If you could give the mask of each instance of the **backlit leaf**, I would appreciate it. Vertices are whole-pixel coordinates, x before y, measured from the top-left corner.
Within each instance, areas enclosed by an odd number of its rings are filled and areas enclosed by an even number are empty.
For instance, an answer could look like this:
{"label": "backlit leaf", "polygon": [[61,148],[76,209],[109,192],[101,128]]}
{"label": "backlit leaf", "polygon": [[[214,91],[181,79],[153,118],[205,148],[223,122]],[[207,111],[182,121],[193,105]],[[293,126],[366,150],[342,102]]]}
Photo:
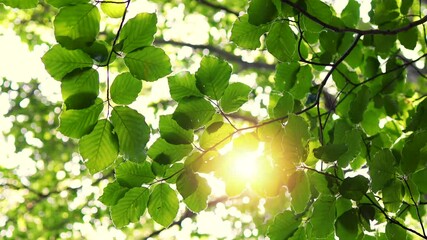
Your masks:
{"label": "backlit leaf", "polygon": [[91,132],[95,126],[98,120],[99,116],[103,109],[103,104],[101,99],[97,99],[93,105],[87,108],[76,110],[70,109],[72,110],[66,110],[62,112],[59,118],[60,120],[60,124],[58,130],[66,136],[74,138],[80,138],[85,135]]}
{"label": "backlit leaf", "polygon": [[171,73],[171,64],[169,58],[166,54],[162,49],[150,46],[145,48],[128,53],[125,57],[125,62],[128,67],[131,74],[136,78],[141,80],[150,81],[155,81]]}
{"label": "backlit leaf", "polygon": [[92,174],[103,170],[113,164],[116,159],[118,155],[119,149],[117,137],[113,132],[113,126],[108,120],[104,119],[103,120],[99,120],[95,127],[91,133],[82,137],[79,143],[79,147],[80,153],[83,158],[87,160],[85,163],[86,166]]}
{"label": "backlit leaf", "polygon": [[337,219],[335,223],[336,233],[340,240],[341,239],[356,239],[359,231],[358,224],[359,221],[356,209],[351,209],[344,213],[340,216]]}
{"label": "backlit leaf", "polygon": [[309,201],[311,196],[310,183],[308,178],[305,172],[298,171],[291,176],[291,178],[294,178],[295,184],[295,185],[291,191],[292,201],[291,200],[292,207],[296,214],[297,213],[301,213],[306,209],[308,201]]}
{"label": "backlit leaf", "polygon": [[394,166],[396,162],[394,157],[390,150],[384,149],[377,152],[373,157],[371,162],[368,162],[369,168],[369,175],[370,173],[372,183],[371,188],[375,192],[382,189],[387,183],[393,179],[395,172]]}
{"label": "backlit leaf", "polygon": [[132,222],[137,222],[144,213],[147,207],[147,203],[149,198],[149,189],[141,187],[137,187],[129,190],[124,196],[124,197],[119,200],[117,204],[111,207],[111,217],[115,226],[118,228],[124,227],[125,226]]}
{"label": "backlit leaf", "polygon": [[267,235],[270,239],[275,240],[287,239],[291,237],[298,228],[301,222],[301,219],[297,218],[291,211],[287,210],[282,213],[278,214],[274,219],[274,222],[269,226],[268,230]]}
{"label": "backlit leaf", "polygon": [[[154,40],[154,35],[157,30],[156,23],[157,25],[157,15],[154,13],[140,13],[133,18],[128,20],[125,25],[124,25],[120,35],[120,40],[123,41],[123,48],[120,50],[126,53],[129,53],[139,48],[144,47],[151,46]],[[113,5],[118,5],[117,3]],[[119,5],[124,5],[123,3]]]}
{"label": "backlit leaf", "polygon": [[61,89],[62,97],[65,102],[67,109],[80,109],[85,108],[93,104],[99,93],[99,75],[97,71],[93,69],[88,70],[80,71],[69,74],[63,78],[61,85]]}
{"label": "backlit leaf", "polygon": [[68,50],[64,48],[59,45],[54,45],[42,58],[42,60],[48,73],[56,80],[61,80],[67,74],[71,72],[76,69],[80,69],[92,67],[93,61],[90,56],[85,53],[81,50]]}
{"label": "backlit leaf", "polygon": [[122,4],[112,3],[107,3],[101,2],[101,10],[107,15],[112,18],[119,18],[123,16],[125,9],[126,11],[126,5],[124,1]]}
{"label": "backlit leaf", "polygon": [[121,106],[117,106],[113,109],[111,118],[114,128],[119,140],[119,146],[120,152],[124,157],[126,159],[137,162],[141,162],[145,160],[145,146],[149,139],[150,129],[146,123],[144,117],[136,111],[130,108]]}
{"label": "backlit leaf", "polygon": [[342,20],[347,27],[354,28],[358,23],[360,19],[359,14],[360,16],[360,4],[355,0],[349,0],[346,7],[343,10],[341,14],[341,16]]}
{"label": "backlit leaf", "polygon": [[89,0],[45,0],[48,4],[58,8],[65,6],[70,6],[85,3],[89,2]]}
{"label": "backlit leaf", "polygon": [[103,189],[103,193],[102,195],[99,199],[103,204],[107,206],[111,206],[116,205],[118,201],[122,198],[129,189],[126,187],[121,186],[117,181],[115,181],[110,183]]}
{"label": "backlit leaf", "polygon": [[251,90],[253,90],[247,85],[242,83],[236,82],[238,83],[233,83],[228,86],[225,91],[224,94],[221,99],[220,104],[221,107],[224,112],[227,113],[233,112],[238,110],[242,105],[248,101],[248,96]]}
{"label": "backlit leaf", "polygon": [[171,189],[169,185],[165,183],[162,183],[153,187],[152,192],[151,192],[148,204],[148,211],[153,220],[165,227],[167,227],[172,223],[174,219],[177,214],[179,206],[179,202],[175,191]]}
{"label": "backlit leaf", "polygon": [[367,107],[370,99],[370,92],[369,88],[364,85],[363,85],[352,102],[350,106],[349,112],[349,116],[350,120],[354,123],[358,123],[362,121],[363,119],[363,114]]}
{"label": "backlit leaf", "polygon": [[188,72],[180,72],[173,76],[168,77],[168,83],[170,91],[171,96],[174,100],[179,101],[184,98],[193,96],[197,97],[201,97],[203,96],[197,88],[196,85],[196,79],[194,75]]}
{"label": "backlit leaf", "polygon": [[199,128],[203,126],[208,122],[209,122],[215,112],[216,112],[214,108],[209,102],[202,98],[193,97],[187,98],[179,102],[177,108],[173,114],[173,118],[179,125],[185,129],[195,129]]}
{"label": "backlit leaf", "polygon": [[369,180],[362,175],[358,175],[354,177],[349,177],[344,179],[339,188],[339,192],[343,197],[357,201],[359,201],[367,191],[369,187]]}
{"label": "backlit leaf", "polygon": [[208,207],[208,198],[211,193],[211,189],[206,179],[201,177],[198,175],[196,175],[197,187],[197,189],[190,195],[183,200],[187,207],[189,209],[194,212],[200,212]]}
{"label": "backlit leaf", "polygon": [[128,187],[139,187],[143,184],[150,183],[155,177],[151,169],[151,164],[148,162],[138,163],[127,161],[122,163],[116,168],[115,173],[116,178],[118,183],[123,186]]}
{"label": "backlit leaf", "polygon": [[123,104],[125,105],[130,104],[134,101],[135,101],[142,88],[142,82],[139,80],[133,77],[130,73],[126,72],[119,75],[114,79],[113,83],[110,88],[111,98],[115,103],[119,104]]}
{"label": "backlit leaf", "polygon": [[295,61],[299,59],[297,49],[297,40],[295,35],[289,26],[289,22],[274,22],[266,38],[267,50],[281,62],[290,62]]}
{"label": "backlit leaf", "polygon": [[226,62],[215,57],[211,56],[204,56],[200,63],[200,66],[195,75],[197,88],[204,94],[208,96],[213,99],[218,100],[221,98],[229,84],[229,80],[231,75],[232,69],[230,65]]}
{"label": "backlit leaf", "polygon": [[247,10],[249,18],[249,23],[250,23],[257,26],[262,24],[267,23],[274,19],[277,14],[277,10],[275,6],[271,0],[251,0],[248,10]]}
{"label": "backlit leaf", "polygon": [[231,138],[231,135],[235,130],[231,125],[226,123],[220,122],[214,122],[205,129],[199,140],[200,146],[201,147],[206,150],[212,147],[214,147],[218,149],[222,148],[223,146],[230,142]]}
{"label": "backlit leaf", "polygon": [[333,232],[334,228],[334,224],[336,216],[335,215],[335,197],[327,195],[320,195],[320,196],[313,205],[313,212],[311,217],[311,221],[307,224],[311,224],[313,228],[312,233],[314,237],[322,238],[326,237]]}
{"label": "backlit leaf", "polygon": [[100,26],[100,14],[98,9],[95,5],[89,4],[77,4],[79,5],[67,6],[60,9],[59,13],[57,14],[53,23],[54,27],[56,40],[63,46],[69,49],[73,49],[86,47],[91,45],[94,41],[99,32]]}
{"label": "backlit leaf", "polygon": [[236,44],[240,47],[247,49],[255,50],[261,46],[260,37],[265,33],[267,29],[262,26],[256,26],[249,23],[247,15],[244,15],[235,21],[232,27],[230,40]]}
{"label": "backlit leaf", "polygon": [[189,144],[183,144],[177,145],[168,143],[164,139],[160,138],[158,138],[149,149],[147,153],[149,157],[158,163],[163,164],[170,164],[180,160],[186,156],[192,151],[193,147]]}
{"label": "backlit leaf", "polygon": [[38,3],[38,0],[4,0],[0,0],[0,3],[2,3],[6,5],[14,8],[27,9],[36,7]]}
{"label": "backlit leaf", "polygon": [[183,129],[172,117],[172,115],[162,115],[164,116],[160,116],[159,127],[161,137],[171,144],[189,144],[193,142],[194,138],[194,136],[193,131]]}

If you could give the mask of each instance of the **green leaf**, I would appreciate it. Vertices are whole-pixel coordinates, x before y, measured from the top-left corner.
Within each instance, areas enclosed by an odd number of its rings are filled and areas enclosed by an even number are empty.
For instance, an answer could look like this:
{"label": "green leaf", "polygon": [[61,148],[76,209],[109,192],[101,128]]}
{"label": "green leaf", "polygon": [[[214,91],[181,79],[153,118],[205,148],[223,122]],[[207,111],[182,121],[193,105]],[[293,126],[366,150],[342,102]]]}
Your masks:
{"label": "green leaf", "polygon": [[308,11],[311,15],[315,16],[323,22],[327,23],[331,23],[333,16],[330,6],[320,0],[307,0],[305,1],[304,1],[307,6],[307,13]]}
{"label": "green leaf", "polygon": [[172,144],[190,144],[192,143],[194,139],[194,135],[192,130],[186,130],[181,127],[172,117],[172,115],[162,115],[164,116],[160,116],[159,126],[159,130],[162,138],[166,140],[168,142]]}
{"label": "green leaf", "polygon": [[349,116],[350,120],[354,123],[358,123],[362,121],[363,119],[363,114],[367,107],[369,103],[370,99],[370,92],[369,88],[364,85],[363,85],[352,102],[350,106],[349,112]]}
{"label": "green leaf", "polygon": [[67,109],[80,109],[85,108],[93,104],[97,97],[99,93],[99,76],[97,71],[93,69],[88,69],[90,70],[79,71],[71,73],[64,77],[61,84],[61,89],[62,97],[65,103]]}
{"label": "green leaf", "polygon": [[196,79],[196,85],[200,92],[206,95],[215,100],[219,100],[221,98],[229,84],[229,80],[232,72],[231,66],[226,62],[213,56],[204,56],[200,62],[200,66],[195,75]]}
{"label": "green leaf", "polygon": [[349,0],[346,6],[343,10],[341,14],[341,19],[345,25],[346,26],[352,28],[356,27],[360,19],[360,4],[355,0]]}
{"label": "green leaf", "polygon": [[123,4],[113,3],[109,3],[101,2],[101,10],[107,15],[112,18],[120,18],[123,16],[124,12],[126,9],[126,2],[121,3]]}
{"label": "green leaf", "polygon": [[202,98],[192,97],[181,100],[178,104],[177,108],[173,114],[173,118],[179,125],[185,129],[195,129],[199,128],[203,126],[208,122],[209,122],[215,112],[215,109],[209,102]]}
{"label": "green leaf", "polygon": [[163,184],[156,185],[151,192],[148,204],[148,211],[153,220],[165,227],[168,227],[173,221],[177,214],[179,206],[179,202],[175,191],[171,189],[168,184],[162,183]]}
{"label": "green leaf", "polygon": [[371,177],[372,184],[371,187],[374,192],[376,192],[380,190],[393,178],[395,173],[394,166],[396,164],[396,160],[390,150],[384,149],[377,152],[373,157],[371,162],[368,162],[369,168],[369,173]]}
{"label": "green leaf", "polygon": [[164,139],[160,138],[158,138],[149,149],[147,153],[149,157],[158,163],[163,164],[170,164],[180,160],[186,156],[192,151],[193,147],[189,144],[174,145],[167,142]]}
{"label": "green leaf", "polygon": [[283,62],[285,63],[280,63],[276,65],[275,83],[277,90],[282,91],[288,91],[292,89],[297,81],[297,75],[300,68],[300,64],[297,62]]}
{"label": "green leaf", "polygon": [[260,47],[261,45],[260,41],[260,37],[265,33],[267,29],[262,26],[256,26],[249,23],[247,15],[244,15],[235,21],[232,28],[230,40],[240,47],[247,49],[254,50]]}
{"label": "green leaf", "polygon": [[427,98],[425,98],[422,102],[417,105],[415,113],[411,114],[407,120],[407,127],[404,131],[415,131],[421,129],[427,129],[427,121],[424,120],[427,119]]}
{"label": "green leaf", "polygon": [[295,185],[291,191],[290,189],[290,191],[292,198],[291,204],[293,209],[296,213],[300,213],[304,212],[311,197],[311,193],[310,184],[308,177],[305,172],[304,172],[299,171],[294,173],[291,177],[295,181]]}
{"label": "green leaf", "polygon": [[151,46],[154,40],[154,35],[157,30],[156,23],[157,25],[157,15],[154,13],[140,13],[133,18],[128,20],[125,25],[124,25],[120,35],[120,40],[123,41],[123,48],[120,50],[125,53],[129,53],[139,48],[144,47]]}
{"label": "green leaf", "polygon": [[248,96],[251,90],[253,90],[247,85],[242,83],[236,82],[238,83],[233,83],[228,86],[225,91],[224,94],[221,99],[220,104],[220,105],[222,109],[225,113],[229,113],[237,111],[242,105],[248,101]]}
{"label": "green leaf", "polygon": [[393,212],[397,212],[402,204],[402,201],[404,197],[405,191],[404,184],[401,182],[397,180],[393,180],[385,186],[382,190],[382,200],[387,211]]}
{"label": "green leaf", "polygon": [[277,10],[275,6],[271,0],[251,0],[249,7],[247,11],[248,15],[248,21],[249,23],[257,26],[263,24],[267,23],[271,21],[275,18],[277,14]]}
{"label": "green leaf", "polygon": [[211,193],[211,189],[206,179],[201,177],[198,175],[196,175],[197,187],[197,189],[190,195],[183,200],[184,202],[187,206],[187,208],[194,212],[200,212],[205,209],[207,208],[208,204],[207,199],[208,201],[208,198]]}
{"label": "green leaf", "polygon": [[313,79],[312,69],[310,66],[306,65],[300,68],[298,72],[296,77],[296,81],[291,90],[289,91],[295,99],[300,99],[298,100],[304,99],[309,92],[312,85],[311,83]]}
{"label": "green leaf", "polygon": [[274,118],[278,118],[287,116],[294,111],[294,99],[292,95],[288,92],[284,91],[286,92],[283,92],[283,96],[280,97],[277,102],[273,109],[274,117]]}
{"label": "green leaf", "polygon": [[339,238],[340,239],[357,239],[357,236],[359,232],[359,228],[358,226],[359,220],[356,209],[352,209],[347,211],[337,218],[336,223],[335,221],[336,234]]}
{"label": "green leaf", "polygon": [[313,150],[314,152],[315,157],[324,161],[325,162],[334,162],[338,160],[343,154],[347,152],[348,148],[345,144],[328,144],[323,146],[322,146]]}
{"label": "green leaf", "polygon": [[2,3],[7,6],[9,6],[13,8],[26,9],[34,8],[37,6],[38,2],[38,0],[4,0],[0,0],[0,3]]}
{"label": "green leaf", "polygon": [[124,58],[125,62],[128,67],[131,74],[138,79],[149,81],[154,81],[166,76],[171,72],[171,65],[170,60],[166,53],[162,49],[150,46],[145,48],[128,53]]}
{"label": "green leaf", "polygon": [[425,176],[427,176],[427,168],[423,168],[422,170],[415,172],[412,176],[412,180],[415,184],[420,192],[421,193],[426,194],[427,192],[427,181],[425,181]]}
{"label": "green leaf", "polygon": [[168,77],[168,83],[170,91],[171,96],[175,101],[179,101],[184,98],[193,96],[198,97],[203,97],[203,96],[197,88],[196,85],[196,79],[194,75],[188,72],[181,72],[172,76]]}
{"label": "green leaf", "polygon": [[144,213],[147,207],[147,203],[149,198],[149,189],[141,187],[137,187],[129,190],[124,196],[124,197],[119,200],[117,204],[111,207],[111,217],[115,226],[119,228],[123,227],[127,225],[131,222],[137,222]]}
{"label": "green leaf", "polygon": [[176,183],[176,187],[178,191],[184,199],[185,199],[191,195],[197,190],[198,186],[198,182],[197,175],[190,169],[184,169],[184,170],[178,177]]}
{"label": "green leaf", "polygon": [[420,131],[415,133],[406,139],[402,152],[402,158],[400,162],[400,167],[404,173],[409,174],[414,172],[418,169],[421,160],[425,158],[426,154],[427,138],[427,131],[423,130],[425,131]]}
{"label": "green leaf", "polygon": [[99,172],[110,166],[115,161],[118,156],[119,149],[117,137],[113,132],[113,127],[111,123],[105,119],[99,120],[91,133],[82,137],[79,143],[79,147],[80,153],[84,159],[88,159],[85,163],[86,166],[92,174]]}
{"label": "green leaf", "polygon": [[146,123],[144,117],[136,111],[127,107],[117,106],[113,109],[111,118],[114,128],[119,140],[119,146],[120,152],[124,157],[126,159],[137,162],[141,162],[145,160],[145,151],[144,149],[149,139],[150,133],[150,129]]}
{"label": "green leaf", "polygon": [[60,9],[53,22],[54,26],[56,40],[63,46],[69,49],[73,49],[87,47],[91,45],[95,40],[99,32],[100,28],[100,14],[98,9],[95,5],[89,4],[80,4],[72,6],[66,6]]}
{"label": "green leaf", "polygon": [[57,8],[63,7],[65,6],[69,6],[73,5],[82,4],[89,2],[89,0],[45,0],[48,4],[53,6]]}
{"label": "green leaf", "polygon": [[74,110],[67,110],[62,112],[59,118],[60,122],[58,130],[66,136],[73,138],[80,138],[85,135],[91,132],[98,120],[99,116],[103,109],[103,104],[101,99],[97,99],[93,105],[89,107],[84,109]]}
{"label": "green leaf", "polygon": [[358,176],[345,178],[339,188],[339,192],[343,197],[357,201],[360,201],[369,188],[369,180],[361,175],[356,175]]}
{"label": "green leaf", "polygon": [[319,40],[320,44],[324,50],[324,51],[328,52],[328,54],[334,55],[338,50],[338,48],[342,40],[343,36],[343,34],[338,32],[335,32],[331,30],[325,30],[327,31],[322,31],[319,36]]}
{"label": "green leaf", "polygon": [[266,38],[266,42],[267,50],[275,57],[282,62],[289,62],[296,61],[299,59],[297,47],[298,47],[297,40],[295,35],[289,26],[289,22],[274,22]]}
{"label": "green leaf", "polygon": [[294,213],[288,210],[287,210],[282,213],[276,215],[273,222],[268,228],[267,236],[272,240],[276,240],[287,239],[291,237],[295,232],[298,228],[301,223],[301,219],[297,218],[294,214]]}
{"label": "green leaf", "polygon": [[407,231],[398,225],[394,224],[395,223],[388,222],[386,226],[385,232],[386,232],[387,239],[393,240],[402,239],[407,239]]}
{"label": "green leaf", "polygon": [[142,82],[135,78],[130,73],[126,72],[119,75],[114,79],[113,84],[112,84],[110,89],[111,93],[111,98],[115,103],[119,104],[123,104],[125,105],[130,104],[135,101],[139,94],[142,88]]}
{"label": "green leaf", "polygon": [[103,193],[102,195],[99,199],[104,205],[108,206],[112,206],[117,204],[118,202],[125,194],[129,189],[120,185],[117,181],[115,181],[110,183],[103,189]]}
{"label": "green leaf", "polygon": [[85,53],[81,50],[68,50],[63,48],[59,45],[54,45],[42,58],[42,60],[48,73],[56,80],[60,80],[66,75],[76,69],[81,69],[85,68],[92,67],[93,61],[90,56]]}
{"label": "green leaf", "polygon": [[400,10],[402,14],[403,15],[407,15],[407,14],[409,10],[412,6],[413,4],[413,0],[402,0],[401,3]]}
{"label": "green leaf", "polygon": [[153,181],[155,177],[151,169],[151,164],[148,162],[138,163],[127,161],[120,164],[115,170],[115,176],[119,184],[123,186],[132,188],[133,187],[139,187],[143,184],[149,183]]}
{"label": "green leaf", "polygon": [[231,135],[235,130],[231,125],[226,123],[220,122],[214,122],[207,127],[201,136],[199,140],[200,147],[201,147],[206,150],[215,147],[216,149],[220,149],[224,146],[231,141]]}
{"label": "green leaf", "polygon": [[336,216],[335,215],[335,197],[328,195],[320,195],[320,196],[313,205],[313,212],[310,220],[312,220],[307,224],[311,224],[312,228],[312,236],[319,238],[324,238],[334,231],[334,224]]}
{"label": "green leaf", "polygon": [[[166,178],[166,182],[171,183],[176,183],[177,179],[179,176],[179,174],[178,173],[182,171],[184,168],[184,164],[180,162],[173,164],[168,168],[165,171],[163,175],[162,175],[165,180]],[[153,164],[156,163],[155,161]]]}

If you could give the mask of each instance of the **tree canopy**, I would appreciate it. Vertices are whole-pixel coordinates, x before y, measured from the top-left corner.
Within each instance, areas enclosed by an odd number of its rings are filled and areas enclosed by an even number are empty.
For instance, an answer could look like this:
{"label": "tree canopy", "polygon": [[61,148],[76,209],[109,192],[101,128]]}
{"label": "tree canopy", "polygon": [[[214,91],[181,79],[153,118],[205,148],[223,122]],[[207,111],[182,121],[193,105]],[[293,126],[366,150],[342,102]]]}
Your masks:
{"label": "tree canopy", "polygon": [[[338,1],[314,0],[259,0],[243,1],[221,0],[114,0],[0,0],[0,29],[11,29],[34,52],[42,52],[41,61],[47,76],[19,82],[2,75],[0,100],[5,98],[8,104],[2,111],[4,153],[0,162],[0,228],[0,237],[15,239],[98,238],[125,239],[218,238],[241,239],[426,239],[427,199],[427,128],[426,5],[421,1],[406,0]],[[60,99],[54,97],[40,85],[47,83],[60,94]],[[24,72],[29,70],[18,65],[12,70]],[[13,54],[4,58],[26,59]]]}

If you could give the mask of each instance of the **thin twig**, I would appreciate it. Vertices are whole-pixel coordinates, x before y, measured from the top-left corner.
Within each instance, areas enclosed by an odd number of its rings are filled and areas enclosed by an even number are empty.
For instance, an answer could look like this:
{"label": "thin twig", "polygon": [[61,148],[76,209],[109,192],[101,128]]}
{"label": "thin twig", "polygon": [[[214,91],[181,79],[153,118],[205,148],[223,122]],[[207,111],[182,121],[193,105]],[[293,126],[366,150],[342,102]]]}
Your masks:
{"label": "thin twig", "polygon": [[414,204],[414,206],[416,210],[418,218],[423,234],[425,238],[427,238],[424,226],[421,215],[420,214],[419,209],[417,203],[414,198],[413,194],[407,181],[406,176],[405,176],[402,178],[409,192],[410,196],[411,199]]}
{"label": "thin twig", "polygon": [[205,0],[195,0],[198,2],[202,4],[210,7],[216,9],[224,11],[230,14],[232,14],[238,17],[239,16],[239,12],[234,11],[230,9],[225,6],[217,4],[215,4]]}
{"label": "thin twig", "polygon": [[287,4],[295,9],[296,9],[306,16],[308,18],[322,26],[336,32],[343,32],[341,33],[347,32],[356,33],[360,35],[392,35],[409,30],[412,28],[427,22],[427,15],[416,21],[410,23],[405,26],[399,28],[387,30],[377,29],[363,30],[351,28],[342,28],[334,26],[321,20],[308,12],[302,7],[296,3],[289,0],[280,0],[284,3]]}

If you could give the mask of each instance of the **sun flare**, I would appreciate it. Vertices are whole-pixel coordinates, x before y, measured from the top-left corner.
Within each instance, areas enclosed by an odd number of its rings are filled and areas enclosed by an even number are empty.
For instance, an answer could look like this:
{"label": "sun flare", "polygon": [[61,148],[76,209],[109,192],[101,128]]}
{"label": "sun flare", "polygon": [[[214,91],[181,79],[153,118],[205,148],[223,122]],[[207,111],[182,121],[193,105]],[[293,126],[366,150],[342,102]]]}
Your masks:
{"label": "sun flare", "polygon": [[257,176],[258,170],[257,172],[258,166],[257,155],[253,153],[248,152],[246,153],[240,154],[240,156],[235,159],[233,159],[233,163],[232,168],[236,178],[241,179],[246,181],[250,181],[256,178]]}

